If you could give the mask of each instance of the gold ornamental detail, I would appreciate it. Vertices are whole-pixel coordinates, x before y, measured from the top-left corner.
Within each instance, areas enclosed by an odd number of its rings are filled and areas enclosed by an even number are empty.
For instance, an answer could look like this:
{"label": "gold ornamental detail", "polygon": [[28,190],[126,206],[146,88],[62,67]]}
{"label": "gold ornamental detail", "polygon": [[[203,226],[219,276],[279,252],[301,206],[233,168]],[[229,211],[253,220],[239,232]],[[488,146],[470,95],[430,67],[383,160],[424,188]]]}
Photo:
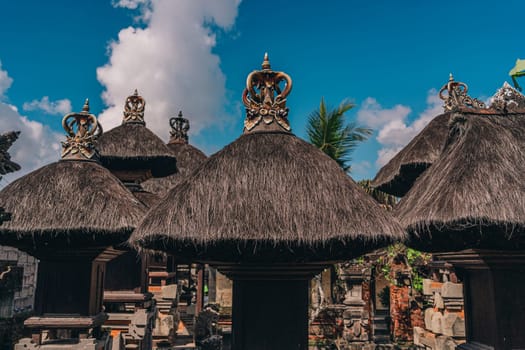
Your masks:
{"label": "gold ornamental detail", "polygon": [[65,116],[62,121],[62,125],[67,134],[66,141],[62,143],[62,159],[93,160],[98,156],[95,147],[96,138],[102,134],[102,128],[94,114],[89,114],[89,101],[87,98],[81,112],[77,113],[70,113]]}

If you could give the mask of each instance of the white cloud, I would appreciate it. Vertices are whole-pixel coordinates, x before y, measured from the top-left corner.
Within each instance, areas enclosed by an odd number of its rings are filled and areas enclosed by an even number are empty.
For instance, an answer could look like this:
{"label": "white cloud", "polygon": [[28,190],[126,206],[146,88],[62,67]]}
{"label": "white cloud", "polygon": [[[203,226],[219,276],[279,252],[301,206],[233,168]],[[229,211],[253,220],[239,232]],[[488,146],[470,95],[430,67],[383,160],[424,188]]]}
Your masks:
{"label": "white cloud", "polygon": [[11,85],[13,81],[13,79],[8,75],[7,71],[3,70],[2,69],[2,65],[0,60],[0,98],[2,98]]}
{"label": "white cloud", "polygon": [[368,175],[368,173],[372,167],[372,165],[369,161],[363,160],[365,161],[355,162],[351,164],[351,174],[354,179],[359,179],[364,177]]}
{"label": "white cloud", "polygon": [[382,147],[378,152],[378,158],[375,163],[379,167],[384,165],[418,134],[432,119],[443,112],[443,102],[439,97],[435,89],[431,89],[428,93],[427,100],[427,107],[413,122],[409,123],[407,118],[411,111],[409,107],[401,105],[397,105],[391,109],[383,108],[375,99],[370,97],[365,100],[358,111],[358,120],[362,123],[378,130],[376,139]]}
{"label": "white cloud", "polygon": [[396,120],[403,120],[410,114],[411,110],[409,107],[401,105],[397,105],[389,109],[384,109],[373,97],[368,97],[362,104],[357,114],[358,122],[374,129],[381,127],[390,122]]}
{"label": "white cloud", "polygon": [[[3,178],[9,181],[28,173],[49,163],[60,159],[60,143],[65,137],[58,133],[53,131],[47,126],[39,122],[30,120],[25,116],[20,115],[16,107],[6,103],[0,102],[0,117],[1,133],[9,131],[21,131],[20,135],[18,139],[9,150],[12,160],[22,166],[21,170],[7,175]],[[2,180],[3,185],[6,183]]]}
{"label": "white cloud", "polygon": [[100,114],[100,120],[106,130],[121,124],[124,100],[136,88],[147,101],[145,118],[147,126],[162,137],[167,138],[168,119],[180,110],[191,119],[191,132],[197,133],[205,127],[218,126],[230,119],[225,111],[226,102],[225,77],[220,68],[220,58],[211,52],[216,44],[215,32],[211,27],[227,30],[233,26],[238,10],[239,0],[182,0],[178,1],[166,0],[121,0],[113,3],[117,6],[131,8],[141,7],[144,28],[125,28],[118,33],[118,40],[109,44],[109,63],[97,69],[97,78],[105,88],[102,97],[108,108]]}
{"label": "white cloud", "polygon": [[48,96],[44,96],[39,100],[34,100],[30,102],[23,103],[23,109],[26,111],[32,111],[39,110],[51,115],[64,115],[70,113],[72,109],[71,102],[69,99],[63,99],[55,101],[50,101]]}

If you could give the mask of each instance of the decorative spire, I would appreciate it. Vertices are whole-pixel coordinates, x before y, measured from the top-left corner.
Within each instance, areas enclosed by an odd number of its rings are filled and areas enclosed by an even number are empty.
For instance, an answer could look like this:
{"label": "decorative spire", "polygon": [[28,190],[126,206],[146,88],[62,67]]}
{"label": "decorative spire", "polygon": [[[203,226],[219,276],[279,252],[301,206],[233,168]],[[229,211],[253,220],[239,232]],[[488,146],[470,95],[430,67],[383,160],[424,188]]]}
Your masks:
{"label": "decorative spire", "polygon": [[[267,52],[262,63],[262,70],[252,72],[248,75],[245,89],[242,97],[246,110],[247,115],[244,124],[244,133],[266,130],[267,131],[290,131],[291,129],[287,118],[289,109],[286,106],[286,98],[292,90],[292,80],[288,75],[283,72],[272,71]],[[285,83],[284,89],[281,91],[280,83],[284,81]]]}
{"label": "decorative spire", "polygon": [[525,110],[525,96],[521,93],[512,87],[509,83],[505,82],[503,86],[499,89],[491,99],[491,103],[490,108],[495,109],[504,113],[517,111],[518,110]]}
{"label": "decorative spire", "polygon": [[98,136],[102,135],[102,127],[97,121],[95,115],[89,113],[89,100],[86,98],[82,111],[78,113],[70,113],[65,116],[62,121],[62,125],[67,134],[66,141],[62,143],[62,159],[91,160],[96,160],[97,154],[94,144]]}
{"label": "decorative spire", "polygon": [[179,143],[188,144],[188,132],[190,128],[188,119],[184,118],[183,117],[182,111],[179,111],[178,116],[170,118],[170,125],[172,129],[170,132],[171,136],[169,143],[172,144]]}
{"label": "decorative spire", "polygon": [[145,125],[144,116],[145,107],[146,103],[143,97],[139,95],[137,89],[135,89],[134,94],[127,97],[124,107],[123,115],[124,115],[122,124],[129,123],[135,123]]}
{"label": "decorative spire", "polygon": [[[439,97],[446,102],[444,104],[444,109],[446,112],[454,110],[460,107],[467,107],[471,108],[482,109],[486,108],[485,104],[481,101],[475,98],[471,98],[471,97],[467,95],[468,91],[468,86],[464,83],[455,81],[451,72],[450,74],[448,83],[441,88],[439,92]],[[445,90],[447,91],[447,95],[442,95]]]}

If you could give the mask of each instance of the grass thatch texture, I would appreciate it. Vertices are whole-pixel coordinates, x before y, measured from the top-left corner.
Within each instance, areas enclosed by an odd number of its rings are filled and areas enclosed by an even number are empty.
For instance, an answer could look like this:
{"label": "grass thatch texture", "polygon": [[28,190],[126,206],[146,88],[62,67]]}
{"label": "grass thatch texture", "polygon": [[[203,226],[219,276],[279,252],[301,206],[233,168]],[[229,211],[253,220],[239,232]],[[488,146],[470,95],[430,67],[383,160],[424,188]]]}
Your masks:
{"label": "grass thatch texture", "polygon": [[97,147],[100,154],[100,159],[103,165],[111,169],[122,170],[145,169],[151,169],[153,176],[158,177],[166,176],[176,172],[176,160],[173,154],[160,138],[142,124],[134,123],[125,123],[102,134],[98,140]]}
{"label": "grass thatch texture", "polygon": [[177,161],[177,173],[161,178],[152,178],[142,183],[143,188],[148,191],[159,194],[161,196],[165,195],[169,190],[175,186],[188,175],[207,158],[205,154],[196,148],[188,144],[182,143],[167,144],[168,146],[176,157]]}
{"label": "grass thatch texture", "polygon": [[188,177],[169,192],[158,205],[152,208],[132,236],[131,242],[149,248],[183,254],[200,255],[203,259],[237,261],[247,258],[268,257],[264,252],[269,252],[278,259],[312,259],[334,257],[338,259],[359,254],[387,243],[404,238],[404,232],[396,221],[369,196],[331,159],[318,149],[293,135],[282,133],[256,133],[243,135],[237,140],[209,158]]}
{"label": "grass thatch texture", "polygon": [[31,244],[37,244],[41,241],[45,241],[49,244],[54,244],[53,240],[63,242],[55,242],[60,245],[66,241],[77,242],[88,245],[101,237],[114,243],[125,240],[144,215],[145,209],[139,201],[127,190],[123,184],[106,169],[95,162],[87,161],[60,161],[43,167],[13,182],[0,191],[0,202],[12,216],[11,220],[3,223],[0,227],[0,244],[16,246]]}
{"label": "grass thatch texture", "polygon": [[448,123],[450,116],[449,112],[436,117],[405,147],[398,153],[385,165],[381,168],[372,182],[372,186],[383,192],[399,197],[404,196],[410,189],[416,180],[439,156],[446,140],[448,131]]}
{"label": "grass thatch texture", "polygon": [[467,248],[510,249],[524,249],[525,241],[525,115],[472,115],[459,113],[452,116],[449,135],[441,155],[428,170],[419,177],[413,187],[401,201],[395,211],[402,224],[406,227],[411,236],[411,245],[430,251],[449,251]]}

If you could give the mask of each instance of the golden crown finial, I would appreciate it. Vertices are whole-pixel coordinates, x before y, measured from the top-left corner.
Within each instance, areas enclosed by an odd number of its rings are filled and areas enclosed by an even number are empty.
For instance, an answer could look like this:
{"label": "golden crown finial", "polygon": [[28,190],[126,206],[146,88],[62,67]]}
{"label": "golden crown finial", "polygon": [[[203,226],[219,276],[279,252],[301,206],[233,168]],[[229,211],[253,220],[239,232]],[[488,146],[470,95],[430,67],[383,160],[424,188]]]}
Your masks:
{"label": "golden crown finial", "polygon": [[140,96],[137,89],[135,89],[133,94],[127,97],[125,102],[123,114],[124,116],[123,120],[123,124],[128,123],[133,123],[145,125],[144,116],[145,106],[146,102],[142,96]]}
{"label": "golden crown finial", "polygon": [[62,143],[62,159],[87,160],[96,160],[98,156],[94,144],[98,136],[102,133],[102,129],[95,115],[89,113],[89,100],[86,99],[81,112],[75,112],[67,114],[62,121],[62,125],[67,134],[66,141]]}
{"label": "golden crown finial", "polygon": [[441,88],[439,92],[439,96],[444,102],[444,108],[445,112],[456,110],[456,109],[465,107],[477,109],[481,109],[486,108],[485,103],[475,98],[468,96],[468,86],[464,83],[455,81],[452,73],[450,73],[448,82]]}
{"label": "golden crown finial", "polygon": [[243,104],[246,106],[245,133],[256,131],[274,131],[283,130],[287,132],[291,130],[288,119],[288,109],[286,106],[286,99],[292,88],[292,80],[286,73],[271,70],[268,54],[265,53],[264,60],[262,64],[262,70],[254,71],[249,74],[247,78],[246,87],[243,93]]}

